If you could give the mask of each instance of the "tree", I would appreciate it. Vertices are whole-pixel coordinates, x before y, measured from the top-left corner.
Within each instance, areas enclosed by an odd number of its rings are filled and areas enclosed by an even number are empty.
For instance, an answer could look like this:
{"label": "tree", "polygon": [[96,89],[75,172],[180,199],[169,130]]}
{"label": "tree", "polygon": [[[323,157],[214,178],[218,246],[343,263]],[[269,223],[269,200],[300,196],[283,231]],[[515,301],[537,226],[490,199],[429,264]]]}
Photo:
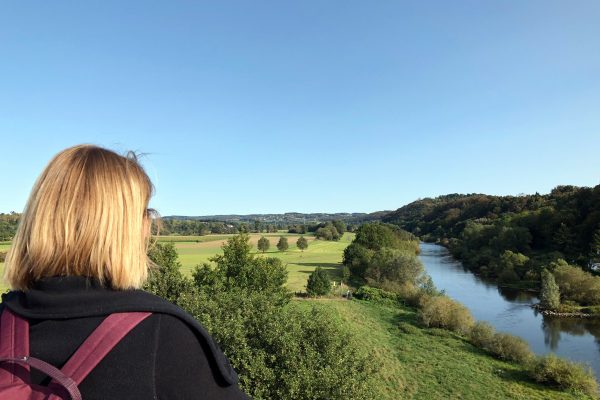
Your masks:
{"label": "tree", "polygon": [[330,293],[331,289],[331,281],[326,271],[321,268],[322,267],[317,267],[309,276],[306,287],[307,293],[311,296],[321,296]]}
{"label": "tree", "polygon": [[548,270],[544,269],[541,274],[542,278],[540,298],[542,307],[552,310],[556,310],[560,305],[560,293],[559,288],[555,281],[554,276]]}
{"label": "tree", "polygon": [[180,294],[190,289],[191,283],[181,272],[181,264],[178,260],[178,255],[173,242],[162,243],[154,242],[151,246],[148,255],[150,260],[157,266],[150,271],[149,277],[144,287],[144,289],[153,293],[173,303],[177,303]]}
{"label": "tree", "polygon": [[296,243],[297,247],[303,252],[308,246],[308,243],[306,239],[304,236],[300,236]]}
{"label": "tree", "polygon": [[351,274],[350,270],[348,266],[344,265],[342,268],[342,282],[347,283],[348,283],[350,278]]}
{"label": "tree", "polygon": [[591,256],[595,259],[597,259],[600,255],[600,229],[598,229],[594,234],[592,237],[591,246]]}
{"label": "tree", "polygon": [[269,240],[265,237],[263,235],[258,241],[258,246],[257,244],[258,250],[259,250],[263,252],[263,253],[269,249],[270,245],[270,244]]}
{"label": "tree", "polygon": [[280,237],[280,238],[277,244],[277,247],[279,251],[285,251],[289,249],[288,239],[284,237]]}

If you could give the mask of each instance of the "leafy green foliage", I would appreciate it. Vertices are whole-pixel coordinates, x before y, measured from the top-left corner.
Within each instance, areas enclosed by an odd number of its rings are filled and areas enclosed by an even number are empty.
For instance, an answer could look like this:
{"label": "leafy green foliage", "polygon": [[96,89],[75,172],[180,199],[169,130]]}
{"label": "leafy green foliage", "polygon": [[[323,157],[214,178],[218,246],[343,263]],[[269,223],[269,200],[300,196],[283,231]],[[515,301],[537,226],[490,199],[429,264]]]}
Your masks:
{"label": "leafy green foliage", "polygon": [[343,264],[348,267],[352,275],[357,279],[361,279],[370,285],[382,288],[389,291],[401,292],[408,287],[416,287],[422,282],[426,282],[427,278],[422,264],[416,256],[419,250],[418,242],[414,236],[392,225],[377,223],[368,223],[360,226],[357,230],[355,239],[344,251]]}
{"label": "leafy green foliage", "polygon": [[354,297],[361,300],[365,300],[372,301],[377,303],[395,305],[402,304],[403,302],[401,295],[381,289],[364,285],[360,287],[354,294]]}
{"label": "leafy green foliage", "polygon": [[329,311],[321,307],[302,308],[290,303],[291,293],[284,287],[288,272],[278,259],[253,256],[247,234],[231,237],[223,247],[223,254],[210,259],[217,265],[213,268],[206,264],[195,268],[192,280],[177,273],[179,264],[172,244],[156,244],[152,258],[163,265],[146,288],[157,294],[166,294],[168,299],[178,304],[203,324],[219,344],[239,374],[242,388],[255,399],[316,399],[343,398],[369,399],[372,377],[375,371],[363,350],[332,315]]}
{"label": "leafy green foliage", "polygon": [[297,241],[296,244],[298,248],[302,251],[303,251],[308,248],[308,242],[304,236],[300,236]]}
{"label": "leafy green foliage", "polygon": [[568,300],[573,301],[581,305],[596,305],[600,304],[600,277],[594,276],[590,273],[584,271],[578,267],[569,264],[560,258],[558,261],[549,264],[548,268],[553,271],[554,278],[560,289],[562,300]]}
{"label": "leafy green foliage", "polygon": [[321,296],[329,294],[331,291],[331,286],[332,284],[329,276],[325,270],[318,266],[309,276],[307,282],[306,288],[307,292],[310,296]]}
{"label": "leafy green foliage", "polygon": [[446,296],[430,296],[424,300],[419,313],[421,320],[426,327],[436,327],[448,329],[458,333],[465,334],[469,332],[474,323],[474,320],[469,310],[463,305],[453,300]]}
{"label": "leafy green foliage", "polygon": [[477,347],[484,349],[489,349],[495,333],[494,329],[489,323],[481,321],[477,321],[470,330],[468,335],[471,343]]}
{"label": "leafy green foliage", "polygon": [[266,237],[262,236],[258,241],[257,246],[258,250],[262,251],[263,253],[268,250],[270,246],[270,242]]}
{"label": "leafy green foliage", "polygon": [[533,357],[533,355],[526,341],[519,337],[510,334],[502,333],[495,333],[488,345],[483,347],[491,352],[500,359],[505,360],[525,363]]}
{"label": "leafy green foliage", "polygon": [[537,358],[530,368],[530,374],[535,381],[551,385],[557,386],[561,388],[588,395],[594,398],[598,395],[598,384],[591,370],[583,368],[581,365],[559,358],[550,353],[548,356]]}
{"label": "leafy green foliage", "polygon": [[[592,188],[585,187],[563,186],[556,187],[549,195],[491,196],[478,194],[466,195],[455,194],[418,200],[383,217],[383,221],[396,224],[428,241],[437,241],[448,246],[454,256],[462,260],[467,267],[488,277],[495,278],[506,284],[522,283],[534,288],[539,288],[541,281],[541,270],[550,263],[562,258],[570,264],[585,270],[591,262],[600,261],[600,185]],[[517,257],[507,257],[509,251]]]}
{"label": "leafy green foliage", "polygon": [[148,255],[150,259],[155,265],[151,270],[147,281],[144,287],[144,289],[153,293],[169,301],[177,304],[180,294],[192,290],[192,284],[180,271],[181,265],[178,260],[178,256],[173,242],[169,243],[152,243]]}
{"label": "leafy green foliage", "polygon": [[347,283],[348,283],[351,275],[350,269],[346,266],[344,265],[342,268],[341,272],[342,278],[342,282]]}
{"label": "leafy green foliage", "polygon": [[335,220],[330,222],[324,223],[318,225],[315,231],[315,236],[317,239],[328,240],[332,240],[336,241],[340,239],[346,230],[346,226],[344,222],[339,220]]}
{"label": "leafy green foliage", "polygon": [[280,238],[277,244],[277,249],[280,251],[287,251],[289,247],[288,240],[286,237],[280,237]]}
{"label": "leafy green foliage", "polygon": [[560,292],[559,287],[556,283],[553,275],[548,271],[545,268],[542,272],[542,278],[540,296],[540,300],[541,306],[546,309],[553,310],[557,310],[560,305]]}

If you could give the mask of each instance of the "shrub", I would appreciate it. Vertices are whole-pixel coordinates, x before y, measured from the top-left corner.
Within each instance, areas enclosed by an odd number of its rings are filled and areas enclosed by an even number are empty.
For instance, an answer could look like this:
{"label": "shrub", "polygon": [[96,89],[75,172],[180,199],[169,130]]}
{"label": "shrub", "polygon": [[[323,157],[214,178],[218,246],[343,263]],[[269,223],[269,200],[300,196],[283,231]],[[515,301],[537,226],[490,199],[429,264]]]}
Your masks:
{"label": "shrub", "polygon": [[319,296],[329,294],[331,290],[331,281],[326,271],[321,268],[322,267],[317,267],[309,276],[306,287],[307,293],[311,296]]}
{"label": "shrub", "polygon": [[561,296],[564,300],[571,300],[576,302],[581,305],[596,305],[600,304],[600,277],[596,276],[584,271],[578,267],[570,265],[561,259],[549,265],[549,269],[554,271],[553,272],[556,283],[559,287]]}
{"label": "shrub", "polygon": [[513,361],[523,363],[529,361],[533,356],[533,355],[526,341],[519,337],[504,333],[495,333],[492,338],[488,349],[492,353],[499,358],[503,360]]}
{"label": "shrub", "polygon": [[398,294],[386,291],[385,290],[368,286],[362,286],[354,293],[354,297],[361,300],[366,300],[386,304],[391,304],[395,305],[402,302]]}
{"label": "shrub", "polygon": [[552,354],[547,356],[537,358],[531,365],[529,372],[532,378],[538,382],[557,386],[563,389],[567,389],[594,397],[598,395],[598,385],[594,376],[589,368],[584,368],[582,365],[559,358]]}
{"label": "shrub", "polygon": [[423,323],[428,327],[432,327],[445,328],[461,334],[469,332],[474,323],[474,319],[467,308],[461,304],[445,296],[433,296],[425,299],[419,314]]}
{"label": "shrub", "polygon": [[8,252],[0,252],[0,262],[5,262],[6,257],[7,253]]}
{"label": "shrub", "polygon": [[481,321],[477,321],[474,325],[469,333],[469,338],[472,344],[480,348],[485,349],[489,349],[491,343],[495,332],[493,327],[489,323]]}

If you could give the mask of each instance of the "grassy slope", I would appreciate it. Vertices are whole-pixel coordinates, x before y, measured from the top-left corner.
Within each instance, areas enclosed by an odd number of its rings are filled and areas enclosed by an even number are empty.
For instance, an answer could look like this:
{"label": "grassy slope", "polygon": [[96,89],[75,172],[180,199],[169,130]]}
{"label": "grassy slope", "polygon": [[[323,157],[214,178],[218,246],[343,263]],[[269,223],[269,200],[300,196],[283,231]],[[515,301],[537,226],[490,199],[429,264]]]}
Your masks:
{"label": "grassy slope", "polygon": [[[416,325],[416,313],[410,309],[402,309],[359,301],[330,300],[318,302],[335,310],[346,324],[347,328],[360,338],[360,344],[370,352],[374,363],[382,367],[374,385],[374,399],[526,399],[576,399],[584,397],[558,391],[532,383],[527,377],[520,366],[497,360],[471,345],[461,338],[446,331],[418,328],[418,333],[405,334],[398,327],[398,323],[404,321]],[[311,301],[302,301],[308,305]]]}

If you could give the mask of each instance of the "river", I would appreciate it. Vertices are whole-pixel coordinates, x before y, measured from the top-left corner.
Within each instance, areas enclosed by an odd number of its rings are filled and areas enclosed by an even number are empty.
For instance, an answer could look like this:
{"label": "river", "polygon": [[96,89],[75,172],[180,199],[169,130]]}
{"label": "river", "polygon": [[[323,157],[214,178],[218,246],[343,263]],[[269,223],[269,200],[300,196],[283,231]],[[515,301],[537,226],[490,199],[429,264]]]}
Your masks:
{"label": "river", "polygon": [[445,247],[422,242],[420,258],[427,272],[432,278],[437,288],[445,291],[447,295],[468,307],[476,319],[489,322],[498,331],[514,334],[525,339],[536,354],[545,354],[551,352],[563,357],[586,364],[592,367],[597,377],[600,378],[600,319],[562,318],[544,317],[529,306],[538,302],[538,298],[530,292],[498,287],[494,284],[483,280],[465,268],[460,261],[453,258]]}

